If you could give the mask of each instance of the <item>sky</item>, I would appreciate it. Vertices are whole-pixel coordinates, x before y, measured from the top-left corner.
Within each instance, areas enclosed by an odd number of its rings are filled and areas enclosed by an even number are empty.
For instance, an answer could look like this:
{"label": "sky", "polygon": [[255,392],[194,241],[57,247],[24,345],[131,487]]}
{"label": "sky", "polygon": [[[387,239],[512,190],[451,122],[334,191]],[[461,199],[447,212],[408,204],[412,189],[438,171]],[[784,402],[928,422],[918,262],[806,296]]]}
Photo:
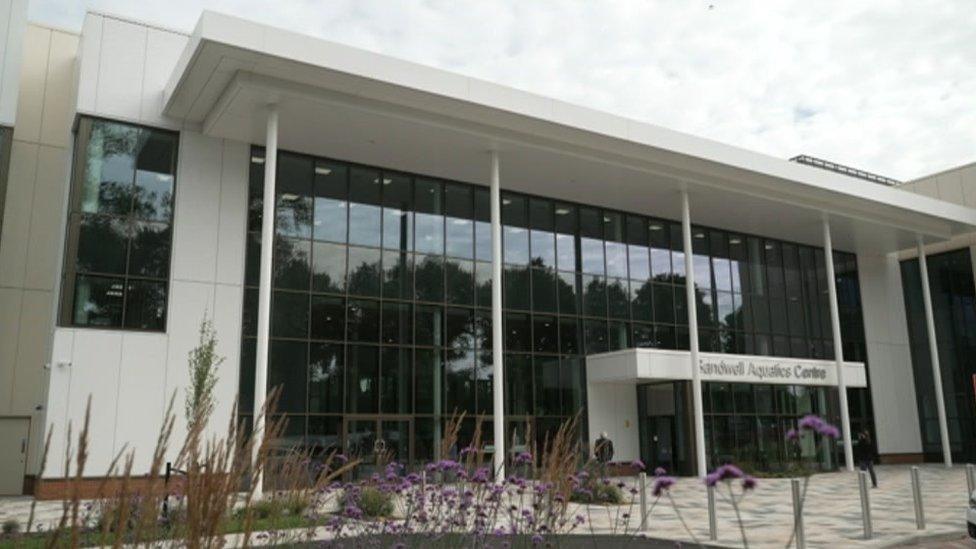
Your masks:
{"label": "sky", "polygon": [[698,0],[494,0],[30,0],[30,20],[78,31],[86,9],[105,11],[190,32],[203,8],[223,12],[514,87],[784,158],[805,153],[904,181],[976,161],[976,0],[758,0],[752,1]]}

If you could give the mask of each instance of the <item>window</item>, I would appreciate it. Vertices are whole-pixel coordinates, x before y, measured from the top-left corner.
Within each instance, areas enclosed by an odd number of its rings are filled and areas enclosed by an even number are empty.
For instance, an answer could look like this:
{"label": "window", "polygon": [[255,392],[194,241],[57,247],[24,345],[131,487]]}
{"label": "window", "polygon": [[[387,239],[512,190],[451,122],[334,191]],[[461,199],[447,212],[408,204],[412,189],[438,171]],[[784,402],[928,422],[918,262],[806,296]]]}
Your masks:
{"label": "window", "polygon": [[[172,228],[172,211],[178,141],[178,133],[83,117],[78,126],[68,217],[68,245],[66,250],[60,318],[60,325],[156,331],[165,331]],[[292,231],[302,231],[302,204],[288,204]],[[301,269],[304,249],[283,247],[278,252],[289,256],[295,269]],[[280,273],[285,281],[290,273]]]}

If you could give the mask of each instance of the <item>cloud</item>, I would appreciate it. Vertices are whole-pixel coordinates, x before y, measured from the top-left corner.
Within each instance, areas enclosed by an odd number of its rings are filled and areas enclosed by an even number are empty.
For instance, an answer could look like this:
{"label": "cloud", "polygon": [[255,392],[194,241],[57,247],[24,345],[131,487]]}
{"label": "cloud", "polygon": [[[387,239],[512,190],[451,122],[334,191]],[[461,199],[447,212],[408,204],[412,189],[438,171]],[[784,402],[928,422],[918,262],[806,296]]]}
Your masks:
{"label": "cloud", "polygon": [[[489,1],[283,0],[272,3],[255,0],[175,0],[133,3],[129,0],[91,0],[90,7],[189,30],[204,7],[454,71],[782,157],[808,154],[905,180],[976,160],[976,13],[971,0],[887,0],[848,2],[839,0],[778,2],[752,1]],[[31,0],[31,19],[79,29],[84,8],[75,0]]]}

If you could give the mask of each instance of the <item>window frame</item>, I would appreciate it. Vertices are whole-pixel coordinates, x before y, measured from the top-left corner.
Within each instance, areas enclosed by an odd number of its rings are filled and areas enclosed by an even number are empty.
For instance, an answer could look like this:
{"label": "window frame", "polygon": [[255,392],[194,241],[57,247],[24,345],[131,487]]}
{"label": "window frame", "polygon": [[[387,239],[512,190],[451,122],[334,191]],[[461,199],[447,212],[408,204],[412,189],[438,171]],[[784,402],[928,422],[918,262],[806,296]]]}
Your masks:
{"label": "window frame", "polygon": [[[179,156],[181,140],[181,131],[97,116],[78,115],[73,127],[72,154],[69,175],[69,191],[65,216],[63,255],[59,284],[57,327],[77,329],[120,331],[150,333],[167,333],[169,318],[169,300],[171,292],[175,220],[179,174]],[[77,324],[74,319],[76,299],[76,280],[80,273],[76,269],[80,231],[71,224],[74,216],[84,216],[125,219],[127,223],[147,222],[167,224],[170,234],[165,277],[154,277],[142,275],[131,276],[128,272],[133,236],[128,237],[126,251],[126,273],[114,273],[84,272],[88,276],[123,279],[125,292],[127,294],[129,280],[164,284],[166,288],[165,305],[162,323],[158,329],[125,326],[128,296],[123,294],[121,313],[121,324],[116,326]],[[162,220],[138,220],[132,216],[132,206],[126,215],[84,212],[80,208],[82,198],[88,149],[94,124],[99,122],[119,125],[171,135],[175,138],[172,159],[172,187],[168,219]]]}

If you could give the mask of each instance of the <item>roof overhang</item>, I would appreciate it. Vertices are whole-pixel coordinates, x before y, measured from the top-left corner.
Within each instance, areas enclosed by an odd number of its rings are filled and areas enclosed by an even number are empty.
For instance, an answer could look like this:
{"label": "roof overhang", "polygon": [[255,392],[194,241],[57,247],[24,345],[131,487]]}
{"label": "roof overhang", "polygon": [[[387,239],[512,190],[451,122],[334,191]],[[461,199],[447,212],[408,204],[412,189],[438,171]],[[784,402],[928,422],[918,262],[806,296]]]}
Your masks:
{"label": "roof overhang", "polygon": [[[836,363],[830,360],[804,359],[710,353],[700,353],[697,367],[702,381],[820,386],[835,386],[839,384]],[[587,356],[587,383],[642,383],[692,379],[693,374],[689,351],[638,348],[591,355]],[[847,387],[863,388],[867,386],[865,367],[861,362],[844,362],[844,382]]]}
{"label": "roof overhang", "polygon": [[500,151],[502,188],[680,220],[679,190],[690,192],[693,219],[704,225],[821,245],[821,217],[830,215],[836,248],[859,252],[886,253],[914,246],[917,233],[932,242],[974,230],[976,219],[973,209],[837,174],[471,78],[220,14],[204,11],[171,77],[164,95],[164,113],[211,136],[264,144],[267,105],[274,102],[279,108],[279,147],[286,149],[485,185],[489,178],[488,150]]}

